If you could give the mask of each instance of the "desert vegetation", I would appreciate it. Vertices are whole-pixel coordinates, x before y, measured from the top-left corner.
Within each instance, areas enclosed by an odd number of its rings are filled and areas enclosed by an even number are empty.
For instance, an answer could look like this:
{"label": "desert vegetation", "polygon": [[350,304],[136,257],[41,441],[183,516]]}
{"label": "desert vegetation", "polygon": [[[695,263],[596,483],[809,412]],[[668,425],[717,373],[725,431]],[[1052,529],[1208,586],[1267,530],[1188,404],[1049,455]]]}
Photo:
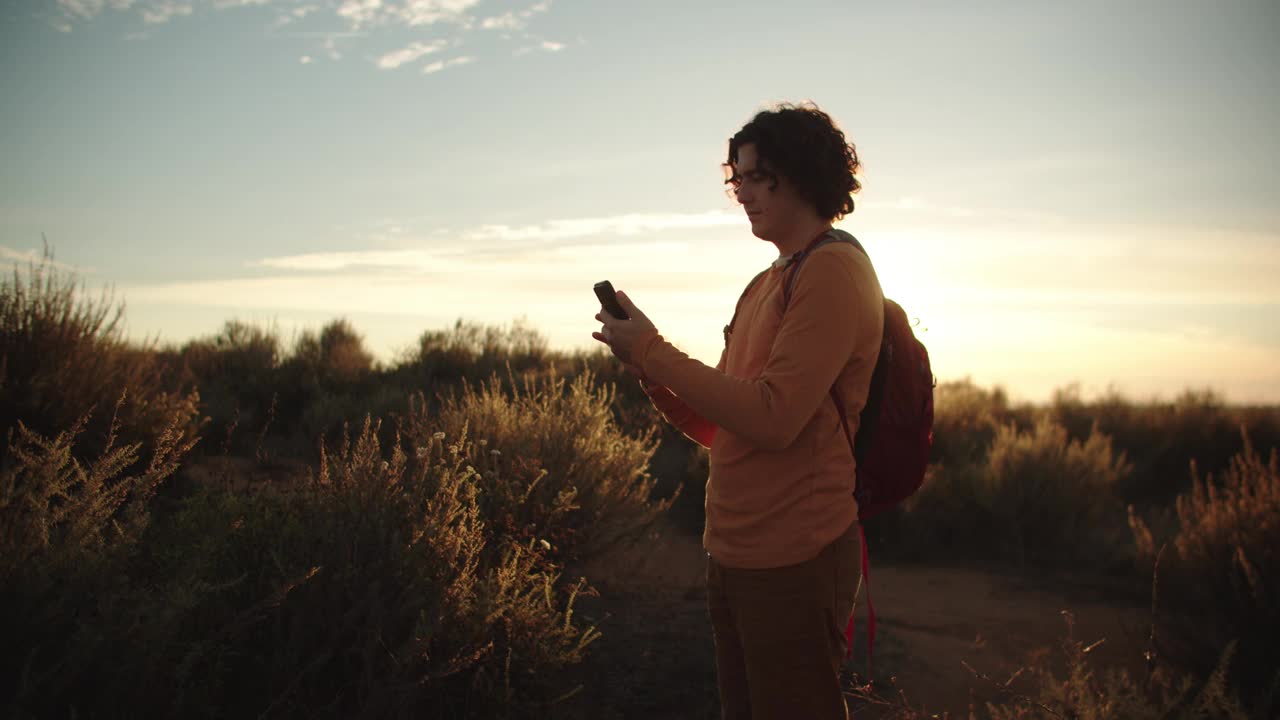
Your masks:
{"label": "desert vegetation", "polygon": [[[584,602],[625,604],[625,598],[600,598],[593,576],[578,573],[622,545],[641,543],[660,521],[695,535],[700,529],[707,454],[661,422],[637,386],[605,352],[559,352],[523,321],[501,329],[466,322],[423,332],[416,346],[388,365],[375,361],[353,324],[339,318],[287,345],[276,329],[229,320],[217,334],[175,345],[125,340],[122,302],[87,296],[73,277],[48,262],[15,267],[0,286],[0,625],[0,703],[13,717],[593,717],[574,669],[607,654],[612,639],[580,611]],[[960,380],[938,386],[934,462],[922,492],[867,527],[877,563],[982,566],[1022,573],[1085,573],[1153,605],[1151,636],[1143,676],[1095,665],[1087,639],[1065,625],[1058,655],[1009,679],[973,678],[998,692],[972,712],[989,717],[1263,717],[1280,709],[1280,656],[1272,639],[1280,633],[1280,408],[1228,405],[1210,391],[1188,391],[1171,400],[1132,400],[1113,392],[1091,400],[1069,385],[1045,405],[1012,402],[1003,391]],[[910,696],[861,685],[851,696],[864,712],[886,717],[930,717]]]}

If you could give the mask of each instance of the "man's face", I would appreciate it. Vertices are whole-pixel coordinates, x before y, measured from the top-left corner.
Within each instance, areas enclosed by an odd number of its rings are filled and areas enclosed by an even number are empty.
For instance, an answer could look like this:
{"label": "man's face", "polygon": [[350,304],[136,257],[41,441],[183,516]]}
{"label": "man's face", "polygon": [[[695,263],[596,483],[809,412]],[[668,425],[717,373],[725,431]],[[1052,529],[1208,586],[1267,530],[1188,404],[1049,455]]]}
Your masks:
{"label": "man's face", "polygon": [[739,147],[734,167],[737,183],[736,196],[746,212],[751,223],[753,235],[765,240],[777,240],[785,238],[789,230],[802,221],[806,213],[813,214],[813,209],[796,193],[793,185],[784,177],[770,174],[767,167],[761,167],[756,147],[752,142]]}

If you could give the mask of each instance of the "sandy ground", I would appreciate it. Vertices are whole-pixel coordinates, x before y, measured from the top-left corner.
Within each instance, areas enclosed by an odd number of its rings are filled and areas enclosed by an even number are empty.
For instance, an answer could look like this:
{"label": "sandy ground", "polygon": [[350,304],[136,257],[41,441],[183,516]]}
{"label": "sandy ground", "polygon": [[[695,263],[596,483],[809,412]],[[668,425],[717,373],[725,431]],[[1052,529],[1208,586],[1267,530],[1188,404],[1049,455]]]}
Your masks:
{"label": "sandy ground", "polygon": [[[872,590],[879,618],[875,660],[877,687],[882,695],[905,696],[914,708],[966,718],[970,707],[999,696],[992,681],[1004,681],[1031,660],[1057,657],[1068,630],[1064,610],[1074,617],[1074,637],[1088,644],[1105,640],[1090,653],[1098,667],[1125,667],[1132,673],[1140,672],[1147,631],[1148,609],[1092,582],[1035,572],[1007,573],[952,567],[892,566],[875,563],[873,546]],[[570,672],[571,679],[584,684],[581,693],[550,716],[568,718],[718,718],[714,660],[703,586],[704,556],[698,536],[666,526],[637,546],[619,549],[574,572],[589,577],[601,596],[581,599],[578,616],[603,631],[586,663]],[[866,674],[865,609],[860,600],[852,671]],[[875,717],[877,709],[850,702],[855,717]],[[976,678],[964,663],[989,679]],[[1030,689],[1029,679],[1014,687]]]}

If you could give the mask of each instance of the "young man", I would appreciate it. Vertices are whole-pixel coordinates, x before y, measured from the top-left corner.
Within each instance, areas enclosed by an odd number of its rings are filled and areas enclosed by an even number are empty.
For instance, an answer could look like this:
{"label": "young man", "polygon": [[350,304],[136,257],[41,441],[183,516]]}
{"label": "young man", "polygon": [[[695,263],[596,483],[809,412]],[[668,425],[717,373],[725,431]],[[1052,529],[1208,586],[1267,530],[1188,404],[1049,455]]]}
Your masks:
{"label": "young man", "polygon": [[829,389],[838,382],[854,434],[879,351],[883,326],[883,294],[868,258],[848,243],[831,243],[813,251],[801,266],[784,313],[783,290],[793,256],[833,229],[832,222],[852,212],[859,188],[857,153],[828,115],[814,107],[784,105],[758,114],[729,140],[726,181],[745,210],[755,236],[776,246],[780,255],[742,298],[736,321],[718,365],[711,369],[672,346],[622,291],[617,297],[631,319],[621,321],[601,311],[602,331],[593,334],[636,374],[656,407],[687,436],[711,450],[705,503],[708,601],[715,644],[723,718],[846,718],[847,712],[838,676],[846,651],[843,631],[857,594],[860,545],[854,496],[855,463]]}

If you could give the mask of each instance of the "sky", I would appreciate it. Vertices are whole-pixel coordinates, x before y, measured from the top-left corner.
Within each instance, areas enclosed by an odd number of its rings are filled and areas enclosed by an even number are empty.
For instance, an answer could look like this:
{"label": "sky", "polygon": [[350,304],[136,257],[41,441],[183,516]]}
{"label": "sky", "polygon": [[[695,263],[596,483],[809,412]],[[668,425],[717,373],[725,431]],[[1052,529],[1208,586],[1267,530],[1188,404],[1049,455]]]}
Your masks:
{"label": "sky", "polygon": [[724,343],[721,333],[745,284],[779,254],[752,234],[743,212],[724,193],[722,169],[728,138],[757,112],[778,102],[812,101],[833,116],[859,151],[863,188],[854,213],[838,223],[865,243],[886,292],[916,318],[938,378],[1004,386],[1013,398],[1040,402],[1072,383],[1088,397],[1112,389],[1136,398],[1172,398],[1187,388],[1211,389],[1233,402],[1280,402],[1280,55],[1280,4],[1270,1],[944,2],[626,2],[607,0],[11,0],[0,7],[0,262],[24,267],[48,241],[58,261],[93,289],[108,286],[125,305],[129,336],[172,344],[213,334],[230,318],[278,328],[287,340],[340,316],[351,320],[377,357],[391,362],[422,333],[465,320],[500,326],[524,321],[557,348],[594,347],[595,281],[612,280],[682,351],[713,365]]}

